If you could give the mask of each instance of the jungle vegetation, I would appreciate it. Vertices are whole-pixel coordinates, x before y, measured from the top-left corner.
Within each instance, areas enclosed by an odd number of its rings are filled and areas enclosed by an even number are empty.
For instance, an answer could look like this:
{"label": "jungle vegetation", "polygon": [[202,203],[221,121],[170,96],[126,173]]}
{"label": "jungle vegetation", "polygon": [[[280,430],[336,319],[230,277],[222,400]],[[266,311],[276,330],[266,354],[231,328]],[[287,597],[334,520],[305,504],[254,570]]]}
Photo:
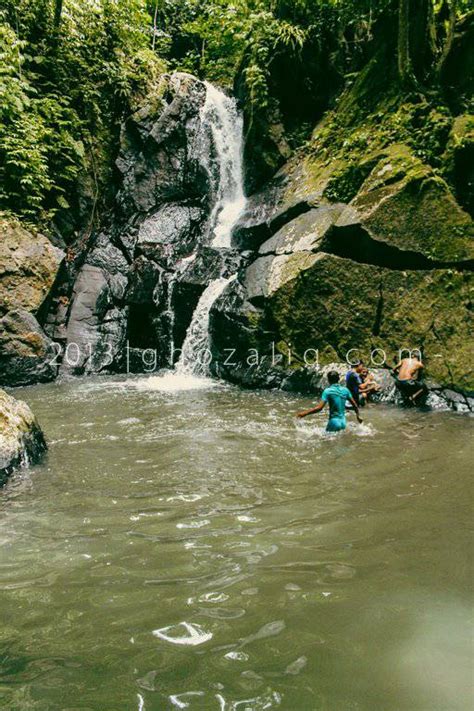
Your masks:
{"label": "jungle vegetation", "polygon": [[245,104],[247,125],[260,118],[260,136],[270,111],[281,113],[291,147],[299,144],[322,115],[373,56],[383,48],[391,91],[401,93],[420,92],[436,98],[458,20],[469,11],[470,0],[205,0],[5,0],[0,15],[0,209],[15,214],[46,229],[59,230],[67,240],[82,230],[90,229],[109,199],[120,123],[145,98],[158,91],[160,76],[166,71],[183,70],[235,90]]}

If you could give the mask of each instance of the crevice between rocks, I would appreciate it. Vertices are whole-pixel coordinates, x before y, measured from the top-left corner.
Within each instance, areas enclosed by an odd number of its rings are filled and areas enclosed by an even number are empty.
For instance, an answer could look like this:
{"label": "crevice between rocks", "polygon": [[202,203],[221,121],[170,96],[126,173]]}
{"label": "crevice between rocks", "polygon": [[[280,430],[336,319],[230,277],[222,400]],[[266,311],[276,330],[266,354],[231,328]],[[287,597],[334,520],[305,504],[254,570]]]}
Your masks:
{"label": "crevice between rocks", "polygon": [[438,269],[452,269],[458,271],[474,271],[474,259],[454,261],[435,260],[413,250],[404,250],[397,247],[375,239],[360,225],[351,225],[342,227],[332,227],[318,246],[312,250],[288,250],[259,252],[257,258],[268,257],[289,256],[296,253],[324,253],[350,260],[354,262],[397,271],[428,271]]}
{"label": "crevice between rocks", "polygon": [[401,271],[425,271],[437,269],[453,269],[459,271],[474,271],[474,260],[446,261],[431,259],[420,253],[412,250],[404,250],[392,245],[373,239],[367,231],[359,225],[351,225],[342,227],[333,227],[323,240],[320,246],[321,251],[354,261],[359,263]]}
{"label": "crevice between rocks", "polygon": [[263,219],[259,222],[237,225],[232,236],[232,246],[243,251],[248,250],[257,251],[262,244],[272,237],[283,227],[298,217],[314,208],[316,206],[306,201],[300,201],[277,214],[272,218],[267,220]]}

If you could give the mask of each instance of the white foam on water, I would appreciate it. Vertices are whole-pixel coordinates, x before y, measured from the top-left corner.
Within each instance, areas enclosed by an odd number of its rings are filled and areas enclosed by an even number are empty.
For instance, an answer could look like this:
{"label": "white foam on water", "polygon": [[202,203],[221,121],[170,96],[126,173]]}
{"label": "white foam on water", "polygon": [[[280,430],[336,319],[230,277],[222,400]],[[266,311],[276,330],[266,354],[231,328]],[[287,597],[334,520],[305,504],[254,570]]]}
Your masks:
{"label": "white foam on water", "polygon": [[336,437],[344,436],[348,433],[362,438],[375,436],[377,431],[371,423],[365,423],[347,422],[346,429],[339,432],[328,432],[325,426],[315,425],[311,425],[308,423],[303,423],[297,420],[295,427],[298,434],[308,438],[333,439]]}
{"label": "white foam on water", "polygon": [[365,423],[348,422],[346,430],[359,437],[373,437],[376,433],[375,429],[371,423]]}
{"label": "white foam on water", "polygon": [[[170,643],[179,645],[196,646],[204,643],[210,640],[213,636],[211,632],[206,632],[200,625],[188,623],[184,621],[177,624],[155,630],[151,633],[156,637]],[[185,634],[178,634],[184,628]]]}
{"label": "white foam on water", "polygon": [[204,692],[200,691],[191,691],[189,692],[184,692],[180,694],[176,695],[170,695],[169,699],[173,706],[180,709],[189,708],[190,704],[183,699],[190,697],[197,696],[201,697],[204,696]]}
{"label": "white foam on water", "polygon": [[166,393],[177,393],[185,391],[193,391],[214,389],[223,386],[219,381],[186,373],[174,371],[169,371],[159,375],[142,378],[130,379],[124,382],[127,386],[132,387],[140,391],[156,391]]}

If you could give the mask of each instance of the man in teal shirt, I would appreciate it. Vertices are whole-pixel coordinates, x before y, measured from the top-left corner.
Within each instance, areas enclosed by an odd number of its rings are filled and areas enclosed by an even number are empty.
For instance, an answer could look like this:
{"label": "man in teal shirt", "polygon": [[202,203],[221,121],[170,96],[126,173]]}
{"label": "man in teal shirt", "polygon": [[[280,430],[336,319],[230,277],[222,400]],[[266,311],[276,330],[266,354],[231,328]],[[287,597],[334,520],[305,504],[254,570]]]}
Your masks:
{"label": "man in teal shirt", "polygon": [[298,413],[297,417],[302,418],[321,411],[328,402],[329,406],[329,419],[325,430],[332,433],[346,429],[346,420],[345,407],[347,399],[351,403],[355,411],[358,422],[362,423],[359,413],[359,408],[348,388],[340,385],[339,380],[340,377],[337,371],[329,371],[328,376],[329,386],[323,391],[321,402],[315,407],[303,412]]}

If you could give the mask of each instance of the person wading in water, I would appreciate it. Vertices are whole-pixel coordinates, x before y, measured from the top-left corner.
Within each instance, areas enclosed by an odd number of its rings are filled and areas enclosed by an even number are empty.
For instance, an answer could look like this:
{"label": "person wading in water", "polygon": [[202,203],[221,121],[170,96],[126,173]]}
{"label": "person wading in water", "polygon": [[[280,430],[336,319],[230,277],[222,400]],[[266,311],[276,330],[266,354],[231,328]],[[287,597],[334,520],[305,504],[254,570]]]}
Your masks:
{"label": "person wading in water", "polygon": [[347,388],[350,392],[353,399],[359,407],[365,405],[365,399],[360,397],[364,390],[364,386],[362,376],[364,369],[363,361],[359,360],[354,364],[346,374],[345,379],[345,383]]}
{"label": "person wading in water", "polygon": [[358,422],[362,424],[362,419],[360,418],[358,405],[347,388],[339,384],[339,375],[337,371],[330,371],[327,376],[329,385],[322,393],[321,402],[313,408],[296,414],[298,418],[303,418],[311,414],[319,412],[329,403],[329,419],[325,430],[332,433],[346,429],[346,418],[345,409],[346,401],[349,400],[354,408]]}
{"label": "person wading in water", "polygon": [[413,354],[413,356],[401,359],[395,366],[392,371],[395,377],[395,384],[404,399],[408,399],[411,403],[416,404],[424,399],[428,393],[428,389],[425,384],[420,381],[423,376],[424,367],[419,354]]}

